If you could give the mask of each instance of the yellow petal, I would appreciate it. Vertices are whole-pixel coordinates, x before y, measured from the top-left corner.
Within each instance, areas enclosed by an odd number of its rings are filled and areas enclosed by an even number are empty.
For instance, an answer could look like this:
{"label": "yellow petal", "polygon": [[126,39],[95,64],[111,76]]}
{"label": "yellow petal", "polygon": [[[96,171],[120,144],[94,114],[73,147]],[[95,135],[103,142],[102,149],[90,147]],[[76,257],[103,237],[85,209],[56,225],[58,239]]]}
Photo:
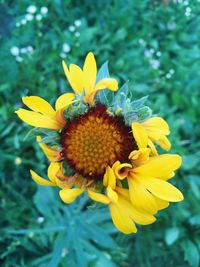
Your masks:
{"label": "yellow petal", "polygon": [[137,122],[133,122],[132,125],[132,132],[137,144],[139,148],[146,148],[148,143],[148,137],[147,133],[140,123]]}
{"label": "yellow petal", "polygon": [[168,175],[172,173],[172,172],[180,167],[181,163],[182,160],[180,156],[175,154],[164,154],[154,157],[153,157],[145,164],[141,166],[134,168],[132,173],[137,174],[139,175],[137,176],[155,177],[159,178],[160,177],[168,177]]}
{"label": "yellow petal", "polygon": [[110,202],[110,201],[108,197],[100,193],[98,193],[90,189],[88,189],[87,192],[90,198],[95,201],[100,202],[104,204],[109,204]]}
{"label": "yellow petal", "polygon": [[48,170],[48,176],[50,180],[54,183],[56,183],[56,180],[57,176],[56,176],[61,168],[62,168],[62,163],[58,162],[53,162],[49,165]]}
{"label": "yellow petal", "polygon": [[148,148],[140,148],[142,149],[132,151],[129,156],[129,159],[133,162],[134,166],[138,166],[142,165],[148,161],[151,150]]}
{"label": "yellow petal", "polygon": [[157,144],[162,148],[167,151],[169,151],[171,148],[171,144],[167,137],[166,136],[162,136],[159,140],[155,140],[156,145]]}
{"label": "yellow petal", "polygon": [[51,147],[46,145],[47,144],[42,143],[42,140],[40,136],[37,136],[37,141],[40,147],[43,151],[47,158],[51,161],[59,161],[61,158],[60,151],[57,150]]}
{"label": "yellow petal", "polygon": [[149,139],[148,141],[148,145],[150,148],[153,155],[156,156],[158,155],[156,148],[152,141]]}
{"label": "yellow petal", "polygon": [[135,179],[129,178],[128,180],[130,196],[130,199],[132,203],[138,210],[147,212],[153,214],[155,214],[156,213],[158,209],[154,197],[140,182]]}
{"label": "yellow petal", "polygon": [[103,185],[106,187],[109,186],[114,189],[116,185],[116,180],[114,172],[110,167],[109,165],[106,169],[106,171],[104,175],[103,181]]}
{"label": "yellow petal", "polygon": [[96,61],[94,56],[92,52],[89,52],[86,57],[83,68],[84,82],[85,87],[85,91],[86,95],[90,94],[93,90],[95,85],[96,79],[97,70]]}
{"label": "yellow petal", "polygon": [[55,107],[57,111],[59,109],[65,108],[71,104],[72,103],[74,102],[72,101],[75,97],[75,94],[71,93],[66,93],[64,94],[59,97],[58,98],[56,101]]}
{"label": "yellow petal", "polygon": [[76,78],[74,81],[74,76],[69,70],[65,62],[63,60],[62,62],[63,68],[66,76],[68,80],[68,81],[73,89],[77,94],[81,95],[83,88],[77,87],[77,85]]}
{"label": "yellow petal", "polygon": [[30,170],[31,175],[33,180],[40,185],[45,186],[55,186],[57,185],[52,182],[47,180],[40,176],[32,170]]}
{"label": "yellow petal", "polygon": [[148,135],[152,140],[156,140],[163,136],[164,135],[168,135],[170,132],[169,127],[166,121],[160,117],[154,117],[152,118],[151,118],[142,123],[142,125],[148,133]]}
{"label": "yellow petal", "polygon": [[122,163],[122,164],[118,161],[117,165],[116,163],[115,166],[112,167],[117,178],[121,180],[125,179],[127,176],[129,172],[132,168],[132,165],[127,163]]}
{"label": "yellow petal", "polygon": [[116,192],[109,186],[107,188],[107,195],[111,202],[112,202],[116,203],[118,200],[118,196]]}
{"label": "yellow petal", "polygon": [[58,130],[61,129],[61,125],[54,119],[45,115],[33,111],[29,111],[21,108],[19,110],[15,112],[21,120],[32,126],[37,127],[50,129],[54,130]]}
{"label": "yellow petal", "polygon": [[67,121],[64,115],[64,112],[65,108],[63,108],[56,111],[55,119],[59,124],[61,129],[65,127]]}
{"label": "yellow petal", "polygon": [[103,79],[99,81],[96,85],[94,89],[94,91],[98,91],[104,89],[108,89],[112,91],[117,91],[118,89],[118,83],[116,79],[110,78],[103,78]]}
{"label": "yellow petal", "polygon": [[183,200],[184,198],[182,194],[176,187],[165,181],[160,179],[154,178],[149,178],[145,179],[140,179],[140,180],[145,187],[153,194],[159,198],[167,201],[174,202],[178,202]]}
{"label": "yellow petal", "polygon": [[143,225],[145,225],[153,223],[156,219],[152,214],[147,213],[143,211],[140,211],[134,207],[130,201],[129,195],[129,191],[126,189],[117,187],[118,196],[118,200],[117,204],[120,206],[123,211],[127,213],[127,215],[131,218],[137,223]]}
{"label": "yellow petal", "polygon": [[80,95],[81,95],[84,88],[84,77],[83,72],[80,67],[74,64],[70,64],[69,69],[71,75],[71,79],[73,82],[73,88],[75,91],[76,92]]}
{"label": "yellow petal", "polygon": [[52,116],[54,116],[55,112],[55,111],[52,107],[47,101],[40,97],[36,96],[25,96],[27,97],[22,97],[22,100],[24,104],[32,110],[35,111],[39,112],[45,115]]}
{"label": "yellow petal", "polygon": [[118,204],[113,203],[109,205],[110,212],[112,220],[117,229],[121,231],[121,232],[125,234],[136,233],[137,231],[137,229],[133,221],[126,213]]}
{"label": "yellow petal", "polygon": [[155,196],[154,197],[154,198],[156,202],[158,209],[159,210],[161,210],[167,208],[169,206],[169,202],[161,199]]}
{"label": "yellow petal", "polygon": [[92,105],[94,103],[96,95],[97,95],[98,91],[104,89],[108,89],[114,91],[116,91],[118,88],[118,84],[116,80],[114,79],[109,78],[105,78],[101,80],[100,80],[92,91],[88,92],[84,98],[85,103],[89,103],[87,104]]}
{"label": "yellow petal", "polygon": [[65,188],[59,191],[59,193],[60,197],[64,203],[69,204],[75,200],[80,194],[82,194],[85,189],[74,188],[72,189]]}

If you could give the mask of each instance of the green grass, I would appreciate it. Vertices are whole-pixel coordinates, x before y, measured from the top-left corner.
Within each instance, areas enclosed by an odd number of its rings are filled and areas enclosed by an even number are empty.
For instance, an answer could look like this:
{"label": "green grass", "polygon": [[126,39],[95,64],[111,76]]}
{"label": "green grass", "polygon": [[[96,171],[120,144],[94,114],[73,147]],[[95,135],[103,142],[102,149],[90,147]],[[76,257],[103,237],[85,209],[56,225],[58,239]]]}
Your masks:
{"label": "green grass", "polygon": [[[1,157],[0,166],[0,221],[1,225],[0,248],[0,265],[6,267],[38,266],[43,267],[70,266],[115,266],[164,267],[185,266],[198,267],[200,246],[200,218],[199,214],[200,188],[199,172],[200,168],[200,128],[199,124],[200,112],[199,104],[200,64],[200,1],[169,1],[167,5],[159,1],[136,0],[116,1],[63,1],[59,0],[49,1],[7,1],[1,0],[0,5],[1,28],[0,33],[0,93],[0,153]],[[81,64],[88,51],[94,51],[99,67],[109,58],[110,74],[118,79],[121,86],[127,79],[135,99],[148,94],[148,105],[153,109],[154,113],[162,116],[169,122],[171,129],[170,139],[173,145],[172,152],[182,154],[184,163],[173,182],[181,189],[185,196],[184,202],[173,204],[167,209],[159,213],[157,222],[150,226],[140,227],[136,235],[126,236],[117,232],[110,222],[108,214],[99,207],[92,206],[89,210],[81,209],[86,200],[84,198],[68,207],[62,204],[57,195],[57,191],[39,187],[30,179],[29,169],[33,168],[45,176],[47,162],[32,138],[24,139],[31,127],[22,123],[13,112],[22,105],[21,97],[25,95],[38,95],[53,103],[57,96],[71,89],[65,79],[61,64],[63,43],[69,44],[71,50],[66,55],[65,61]],[[40,14],[40,8],[44,5],[48,7],[48,13],[39,20],[34,19],[19,27],[27,13],[26,8],[31,5],[37,5],[36,15]],[[12,55],[10,49],[15,46],[22,49],[18,57]],[[75,32],[70,30],[77,20],[81,22],[81,26],[75,26]],[[21,164],[16,164],[16,157],[21,157]],[[30,52],[25,52],[28,46]]]}

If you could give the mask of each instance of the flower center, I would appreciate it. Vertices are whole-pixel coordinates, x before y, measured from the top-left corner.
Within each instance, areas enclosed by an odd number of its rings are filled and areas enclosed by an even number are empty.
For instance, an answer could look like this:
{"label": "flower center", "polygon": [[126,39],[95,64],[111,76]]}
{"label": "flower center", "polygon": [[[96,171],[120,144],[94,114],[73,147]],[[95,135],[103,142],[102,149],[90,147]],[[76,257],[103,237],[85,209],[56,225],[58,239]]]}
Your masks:
{"label": "flower center", "polygon": [[66,161],[74,170],[76,172],[89,179],[94,179],[98,180],[102,179],[107,165],[111,166],[118,160],[121,162],[127,162],[130,152],[133,151],[136,146],[131,132],[131,128],[125,125],[122,118],[118,116],[112,116],[108,114],[105,106],[101,104],[98,104],[94,107],[90,108],[88,112],[68,122],[61,134],[63,153]]}

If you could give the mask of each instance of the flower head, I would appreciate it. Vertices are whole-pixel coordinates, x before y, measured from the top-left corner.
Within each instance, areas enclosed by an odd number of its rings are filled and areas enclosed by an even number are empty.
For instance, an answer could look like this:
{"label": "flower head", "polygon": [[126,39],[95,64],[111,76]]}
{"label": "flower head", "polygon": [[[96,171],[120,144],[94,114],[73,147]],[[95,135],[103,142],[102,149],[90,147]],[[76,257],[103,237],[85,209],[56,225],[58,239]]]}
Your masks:
{"label": "flower head", "polygon": [[[45,135],[45,131],[40,131],[36,138],[39,145],[50,162],[47,172],[48,179],[42,177],[32,170],[30,171],[33,180],[43,186],[56,186],[60,188],[59,195],[64,203],[69,204],[82,194],[86,192],[90,199],[104,204],[108,206],[114,225],[122,232],[126,234],[137,232],[136,224],[146,225],[152,223],[156,220],[155,216],[158,211],[167,207],[170,202],[177,202],[183,200],[183,194],[175,187],[167,181],[174,176],[176,170],[181,166],[181,157],[173,154],[167,154],[157,155],[156,144],[167,151],[172,146],[166,136],[170,133],[168,124],[161,117],[153,117],[150,108],[143,106],[144,98],[133,102],[126,85],[114,95],[118,88],[118,82],[110,77],[105,63],[97,74],[95,56],[90,52],[87,56],[82,70],[78,65],[71,64],[69,67],[63,62],[64,71],[75,93],[67,93],[60,96],[56,101],[54,109],[46,100],[36,96],[23,97],[22,101],[30,110],[21,108],[16,112],[20,119],[35,127],[48,129],[48,139]],[[102,94],[101,89],[110,89]]]}

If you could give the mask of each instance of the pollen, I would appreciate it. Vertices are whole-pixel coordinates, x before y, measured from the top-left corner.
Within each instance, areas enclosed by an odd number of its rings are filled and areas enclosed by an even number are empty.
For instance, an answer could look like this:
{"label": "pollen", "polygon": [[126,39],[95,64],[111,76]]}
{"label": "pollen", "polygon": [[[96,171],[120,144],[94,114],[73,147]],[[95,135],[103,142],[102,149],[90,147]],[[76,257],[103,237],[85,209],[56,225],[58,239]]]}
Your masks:
{"label": "pollen", "polygon": [[62,145],[63,149],[63,154],[66,161],[75,172],[80,174],[88,179],[93,179],[98,180],[102,179],[107,165],[112,166],[117,159],[121,162],[127,162],[130,152],[133,151],[136,145],[131,132],[131,128],[125,125],[122,118],[118,116],[112,116],[108,114],[105,106],[101,104],[97,104],[96,106],[89,109],[88,112],[68,122],[61,134]]}

